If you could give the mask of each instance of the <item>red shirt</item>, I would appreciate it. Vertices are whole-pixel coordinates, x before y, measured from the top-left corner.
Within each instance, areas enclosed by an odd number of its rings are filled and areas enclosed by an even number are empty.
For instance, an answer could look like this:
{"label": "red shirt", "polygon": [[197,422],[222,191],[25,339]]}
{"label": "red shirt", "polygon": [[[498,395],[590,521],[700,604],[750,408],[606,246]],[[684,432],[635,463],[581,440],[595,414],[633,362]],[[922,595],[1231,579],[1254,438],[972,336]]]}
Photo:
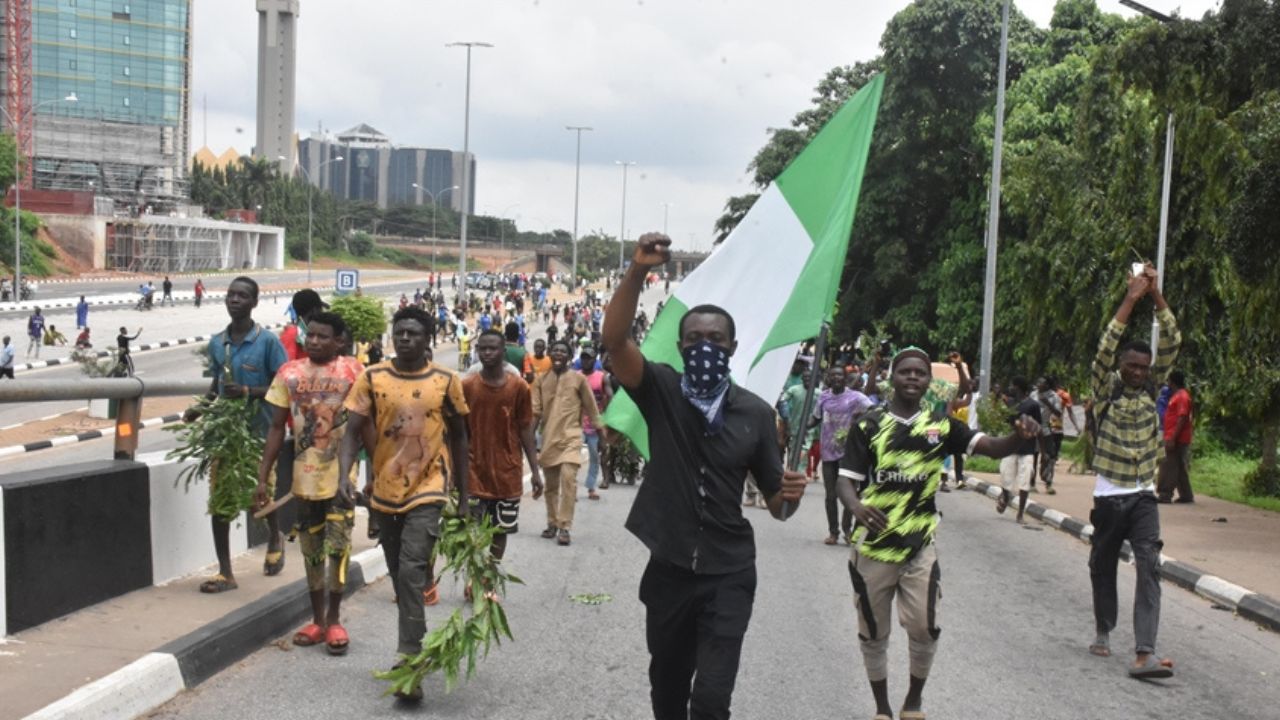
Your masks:
{"label": "red shirt", "polygon": [[290,361],[296,360],[307,357],[304,347],[298,343],[299,328],[294,324],[290,324],[280,332],[279,337],[285,351],[286,355]]}
{"label": "red shirt", "polygon": [[[1193,422],[1192,401],[1189,392],[1185,389],[1178,389],[1170,398],[1164,420],[1164,434],[1166,442],[1173,440],[1179,445],[1190,445],[1192,441],[1192,426]],[[1184,429],[1174,438],[1179,419],[1184,417],[1187,419]]]}

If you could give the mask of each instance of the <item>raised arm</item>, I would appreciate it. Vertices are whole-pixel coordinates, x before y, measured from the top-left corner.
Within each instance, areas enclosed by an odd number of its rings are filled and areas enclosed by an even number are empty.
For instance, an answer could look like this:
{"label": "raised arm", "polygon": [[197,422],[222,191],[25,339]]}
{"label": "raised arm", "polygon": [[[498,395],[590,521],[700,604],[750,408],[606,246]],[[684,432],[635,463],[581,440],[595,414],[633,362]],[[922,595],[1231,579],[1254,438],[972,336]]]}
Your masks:
{"label": "raised arm", "polygon": [[1104,332],[1092,367],[1091,380],[1091,389],[1094,399],[1106,398],[1110,393],[1109,381],[1115,362],[1115,353],[1136,303],[1150,291],[1152,284],[1147,273],[1129,277],[1126,293],[1112,320]]}
{"label": "raised arm", "polygon": [[1153,273],[1150,292],[1155,304],[1155,314],[1161,329],[1159,340],[1151,376],[1154,383],[1158,385],[1165,382],[1179,354],[1182,338],[1175,318]]}
{"label": "raised arm", "polygon": [[634,340],[631,331],[640,294],[644,287],[644,280],[651,267],[666,263],[670,258],[670,239],[659,233],[647,233],[641,237],[637,243],[632,263],[617,285],[602,327],[601,337],[605,350],[612,358],[613,373],[625,388],[632,389],[639,387],[642,381],[644,372],[644,358]]}

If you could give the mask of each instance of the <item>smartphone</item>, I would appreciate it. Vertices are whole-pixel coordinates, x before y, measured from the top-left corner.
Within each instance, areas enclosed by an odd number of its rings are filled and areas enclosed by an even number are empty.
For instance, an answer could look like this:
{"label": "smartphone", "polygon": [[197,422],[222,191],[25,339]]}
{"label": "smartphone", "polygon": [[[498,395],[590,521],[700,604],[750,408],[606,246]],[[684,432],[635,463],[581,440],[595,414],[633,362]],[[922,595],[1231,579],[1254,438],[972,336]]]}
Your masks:
{"label": "smartphone", "polygon": [[1132,275],[1136,277],[1141,276],[1145,271],[1145,263],[1136,262],[1131,264]]}

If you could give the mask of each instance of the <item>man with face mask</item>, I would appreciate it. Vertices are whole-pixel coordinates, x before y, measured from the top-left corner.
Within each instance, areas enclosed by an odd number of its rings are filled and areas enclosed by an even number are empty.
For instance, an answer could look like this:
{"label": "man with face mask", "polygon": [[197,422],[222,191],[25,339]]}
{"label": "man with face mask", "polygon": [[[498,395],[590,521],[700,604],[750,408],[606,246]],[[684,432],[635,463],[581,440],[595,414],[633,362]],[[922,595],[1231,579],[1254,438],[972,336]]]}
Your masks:
{"label": "man with face mask", "polygon": [[647,421],[651,456],[626,525],[649,549],[652,555],[640,584],[640,598],[645,605],[652,709],[656,719],[728,718],[743,639],[753,607],[756,583],[754,535],[740,504],[747,472],[751,472],[774,518],[783,519],[797,508],[806,484],[803,474],[785,472],[777,440],[774,411],[769,403],[731,382],[728,365],[737,345],[733,320],[724,309],[710,305],[693,306],[680,320],[678,344],[685,372],[644,358],[630,334],[638,300],[650,269],[670,261],[670,238],[653,232],[639,238],[631,265],[617,286],[604,321],[602,339],[614,373]]}

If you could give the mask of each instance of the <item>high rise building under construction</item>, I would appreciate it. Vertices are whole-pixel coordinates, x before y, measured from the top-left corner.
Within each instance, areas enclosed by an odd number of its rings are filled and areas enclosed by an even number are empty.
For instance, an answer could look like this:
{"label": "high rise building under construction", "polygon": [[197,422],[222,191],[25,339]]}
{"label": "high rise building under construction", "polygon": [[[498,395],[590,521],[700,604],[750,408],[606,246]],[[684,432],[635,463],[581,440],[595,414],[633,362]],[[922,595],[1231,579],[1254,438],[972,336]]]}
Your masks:
{"label": "high rise building under construction", "polygon": [[187,195],[191,62],[191,0],[4,0],[4,24],[0,52],[3,57],[5,128],[17,136],[20,153],[29,159],[22,177],[25,188],[88,191],[113,199],[117,207],[158,210],[183,202]]}

